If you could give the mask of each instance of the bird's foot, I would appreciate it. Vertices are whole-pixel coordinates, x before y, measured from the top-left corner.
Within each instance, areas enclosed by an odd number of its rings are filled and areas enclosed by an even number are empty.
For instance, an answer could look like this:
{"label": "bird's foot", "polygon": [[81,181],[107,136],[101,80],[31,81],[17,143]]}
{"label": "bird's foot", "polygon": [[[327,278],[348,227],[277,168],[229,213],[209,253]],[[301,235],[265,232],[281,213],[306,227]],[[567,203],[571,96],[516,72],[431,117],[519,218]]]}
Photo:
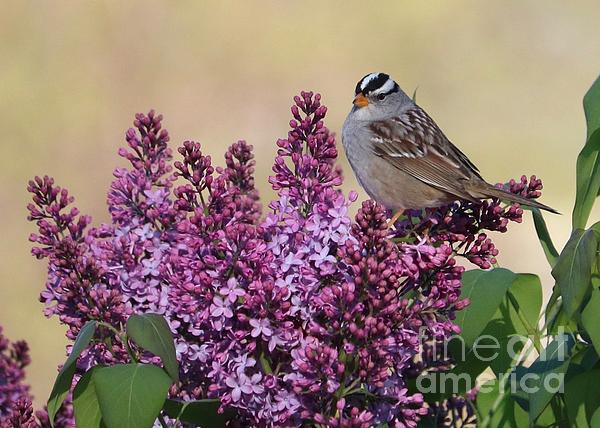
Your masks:
{"label": "bird's foot", "polygon": [[398,210],[390,219],[387,224],[388,229],[392,228],[396,222],[400,217],[403,214],[404,210],[402,209],[400,210]]}

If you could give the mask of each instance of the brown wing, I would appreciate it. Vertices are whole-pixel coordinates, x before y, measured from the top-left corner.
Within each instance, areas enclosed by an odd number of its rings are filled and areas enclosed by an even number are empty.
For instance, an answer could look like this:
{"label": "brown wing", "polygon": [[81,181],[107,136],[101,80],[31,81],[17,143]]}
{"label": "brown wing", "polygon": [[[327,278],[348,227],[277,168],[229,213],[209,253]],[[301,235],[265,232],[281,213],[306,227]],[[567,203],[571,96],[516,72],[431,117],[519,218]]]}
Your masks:
{"label": "brown wing", "polygon": [[417,107],[391,119],[373,122],[370,126],[372,133],[372,143],[375,154],[383,158],[400,170],[411,175],[425,183],[465,199],[474,199],[466,190],[465,185],[471,180],[483,180],[474,164],[457,148],[449,141],[431,118],[421,109]]}

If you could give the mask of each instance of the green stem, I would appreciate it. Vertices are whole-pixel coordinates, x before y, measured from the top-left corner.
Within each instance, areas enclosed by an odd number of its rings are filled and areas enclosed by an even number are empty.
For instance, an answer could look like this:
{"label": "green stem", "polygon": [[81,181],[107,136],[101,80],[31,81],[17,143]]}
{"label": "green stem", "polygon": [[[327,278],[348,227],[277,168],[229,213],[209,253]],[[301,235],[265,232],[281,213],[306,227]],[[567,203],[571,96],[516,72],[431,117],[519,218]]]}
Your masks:
{"label": "green stem", "polygon": [[525,328],[528,334],[533,337],[533,343],[536,350],[540,355],[542,348],[540,336],[540,333],[537,327],[532,326],[523,313],[515,297],[509,289],[507,295],[509,301],[515,310],[519,319]]}
{"label": "green stem", "polygon": [[122,342],[132,362],[137,363],[138,360],[130,346],[128,341],[128,337],[125,332],[121,332],[111,325],[105,322],[98,322],[98,324],[112,331]]}
{"label": "green stem", "polygon": [[121,333],[121,332],[116,329],[116,328],[109,324],[108,323],[99,321],[98,324],[99,325],[104,327],[112,331],[115,335],[115,336],[120,337]]}
{"label": "green stem", "polygon": [[[562,308],[562,300],[558,300],[558,296],[551,305],[549,301],[550,310],[551,308],[550,314],[546,315],[544,326],[542,331],[546,330],[553,325],[559,313]],[[554,292],[550,299],[552,300],[554,296]]]}

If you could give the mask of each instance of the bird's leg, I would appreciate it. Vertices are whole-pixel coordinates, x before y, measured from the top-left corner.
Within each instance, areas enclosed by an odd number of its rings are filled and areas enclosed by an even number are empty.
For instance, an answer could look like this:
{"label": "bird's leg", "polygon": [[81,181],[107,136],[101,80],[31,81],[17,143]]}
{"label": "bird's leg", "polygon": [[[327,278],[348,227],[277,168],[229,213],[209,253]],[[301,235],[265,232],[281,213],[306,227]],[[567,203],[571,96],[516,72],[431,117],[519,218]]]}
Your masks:
{"label": "bird's leg", "polygon": [[404,210],[402,209],[400,209],[393,215],[389,221],[388,220],[387,227],[389,228],[393,227],[396,222],[400,217],[403,214]]}

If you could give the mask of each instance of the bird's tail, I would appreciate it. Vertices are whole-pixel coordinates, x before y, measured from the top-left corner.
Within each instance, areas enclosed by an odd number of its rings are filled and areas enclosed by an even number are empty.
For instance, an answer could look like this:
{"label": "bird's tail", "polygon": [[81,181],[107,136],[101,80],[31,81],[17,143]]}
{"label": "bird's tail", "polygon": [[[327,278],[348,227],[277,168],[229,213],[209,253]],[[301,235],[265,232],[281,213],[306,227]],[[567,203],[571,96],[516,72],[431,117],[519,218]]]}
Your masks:
{"label": "bird's tail", "polygon": [[552,213],[561,214],[553,208],[538,202],[532,199],[528,199],[489,185],[489,187],[485,190],[489,197],[494,197],[503,200],[512,202],[516,202],[522,205],[541,209]]}

